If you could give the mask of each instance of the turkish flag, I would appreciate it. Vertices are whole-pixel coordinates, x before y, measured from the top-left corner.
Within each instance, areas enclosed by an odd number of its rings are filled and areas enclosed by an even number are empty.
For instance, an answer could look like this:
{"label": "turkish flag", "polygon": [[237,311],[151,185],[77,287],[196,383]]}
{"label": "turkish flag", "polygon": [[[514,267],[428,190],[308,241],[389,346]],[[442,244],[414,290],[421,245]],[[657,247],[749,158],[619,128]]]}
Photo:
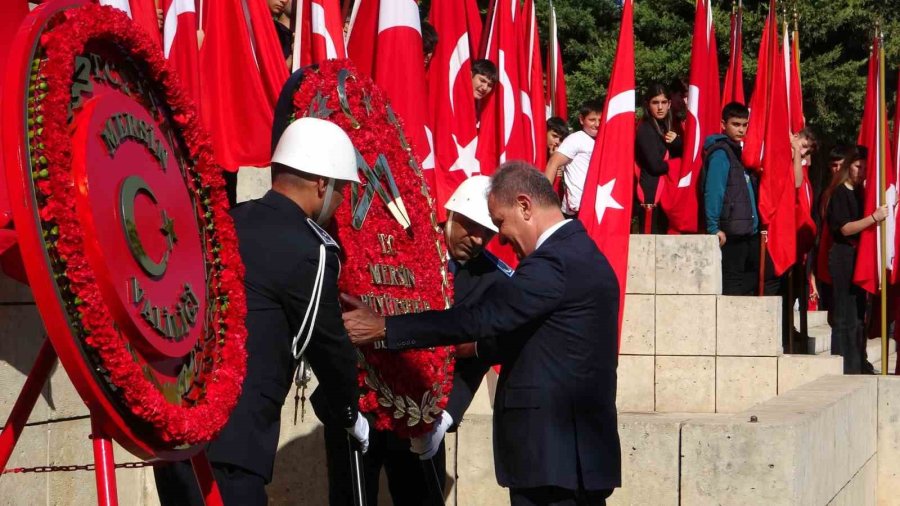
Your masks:
{"label": "turkish flag", "polygon": [[660,204],[668,218],[670,231],[680,233],[697,233],[699,224],[697,183],[702,165],[702,146],[707,136],[718,133],[721,128],[721,98],[719,94],[718,58],[711,0],[698,0],[696,7],[695,22],[692,46],[688,98],[688,111],[683,142],[684,151],[680,167],[675,167],[666,174],[660,198]]}
{"label": "turkish flag", "polygon": [[608,90],[608,96],[585,182],[579,217],[589,234],[610,263],[617,276],[620,293],[619,316],[619,327],[620,335],[624,301],[634,185],[633,171],[634,165],[635,121],[635,89],[633,11],[633,0],[624,0],[621,24],[616,53]]}
{"label": "turkish flag", "polygon": [[[378,30],[374,76],[375,83],[387,94],[394,110],[403,121],[405,133],[410,137],[411,144],[423,166],[433,167],[435,163],[428,161],[433,155],[426,132],[426,111],[427,95],[425,83],[424,55],[418,6],[414,0],[393,0],[381,2],[379,11]],[[428,182],[433,185],[431,178]]]}
{"label": "turkish flag", "polygon": [[525,146],[524,125],[521,106],[521,88],[519,74],[519,44],[515,25],[516,11],[514,3],[507,0],[493,0],[491,10],[490,25],[486,27],[487,32],[483,37],[483,56],[497,65],[499,78],[491,94],[485,98],[481,113],[477,156],[481,164],[482,173],[491,175],[498,165],[508,160],[527,160],[528,153]]}
{"label": "turkish flag", "polygon": [[558,38],[558,28],[555,9],[551,0],[547,57],[547,95],[546,102],[549,108],[548,115],[562,118],[563,120],[568,121],[567,108],[567,94],[562,61],[562,56]]}
{"label": "turkish flag", "polygon": [[795,29],[793,33],[793,38],[792,43],[788,46],[787,28],[785,24],[784,35],[784,53],[790,56],[787,63],[788,67],[788,85],[791,131],[796,133],[802,130],[805,126],[805,119],[803,108],[802,86],[800,73],[799,50],[799,32]]}
{"label": "turkish flag", "polygon": [[347,44],[347,55],[353,62],[358,71],[364,74],[374,76],[376,41],[378,30],[378,24],[380,4],[380,0],[356,0],[353,5],[353,10],[351,16]]}
{"label": "turkish flag", "polygon": [[[888,129],[885,99],[883,68],[883,41],[877,36],[873,43],[870,56],[866,98],[858,143],[867,148],[866,178],[863,193],[864,200],[863,211],[864,216],[869,216],[879,207],[886,203],[884,192],[896,193],[895,187],[894,172],[886,169],[892,166],[891,153],[887,148]],[[860,287],[870,293],[877,293],[880,288],[882,261],[881,247],[882,233],[882,226],[869,226],[860,233],[853,281]],[[893,261],[895,242],[893,216],[887,225],[888,236],[886,240],[887,257]],[[882,188],[882,175],[885,179],[885,186]],[[889,261],[888,268],[893,267],[893,262]]]}
{"label": "turkish flag", "polygon": [[200,52],[201,114],[204,125],[211,135],[217,160],[225,169],[235,171],[241,166],[269,166],[271,159],[271,132],[274,110],[281,88],[288,76],[287,67],[265,0],[217,0],[204,2],[203,27],[205,36]]}
{"label": "turkish flag", "polygon": [[200,99],[199,54],[197,32],[197,21],[194,0],[164,0],[162,6],[164,14],[163,29],[163,51],[171,67],[175,70],[185,89],[198,104]]}
{"label": "turkish flag", "polygon": [[522,51],[519,62],[520,66],[521,99],[527,155],[526,160],[542,170],[546,166],[547,160],[546,108],[544,102],[543,75],[538,31],[534,0],[525,0],[518,22],[520,42]]}
{"label": "turkish flag", "polygon": [[900,251],[900,234],[897,229],[900,224],[898,221],[897,208],[898,192],[897,186],[900,181],[900,90],[898,90],[896,101],[896,107],[894,117],[894,129],[892,139],[892,143],[889,147],[892,155],[890,159],[893,165],[887,165],[890,169],[890,177],[894,184],[888,187],[888,203],[892,205],[892,210],[888,220],[888,230],[892,232],[894,237],[892,255],[890,264],[891,272],[891,283],[897,283],[900,272],[900,255],[896,254]]}
{"label": "turkish flag", "polygon": [[[802,259],[813,248],[817,231],[817,226],[812,216],[813,198],[813,191],[809,176],[809,167],[805,165],[801,168],[803,172],[803,180],[796,194],[795,221],[797,232],[797,258]],[[799,64],[799,43],[797,30],[793,34],[793,44],[789,42],[786,23],[783,38],[783,50],[785,57],[786,74],[788,79],[787,90],[789,97],[790,124],[791,131],[796,133],[803,129],[805,125],[803,110]]]}
{"label": "turkish flag", "polygon": [[772,90],[771,83],[773,79],[774,69],[778,64],[777,24],[774,0],[770,0],[770,9],[765,22],[759,50],[757,74],[752,96],[749,104],[750,112],[750,121],[744,140],[742,156],[746,167],[758,170],[761,166],[764,148],[765,136]]}
{"label": "turkish flag", "polygon": [[100,5],[109,6],[123,11],[161,48],[160,28],[156,10],[155,0],[99,0]]}
{"label": "turkish flag", "polygon": [[[775,64],[773,70],[772,79],[769,84],[771,100],[768,105],[767,122],[764,126],[764,152],[762,156],[759,198],[759,212],[761,223],[767,227],[768,233],[766,247],[774,265],[775,276],[779,276],[795,263],[797,254],[795,215],[796,190],[793,167],[793,158],[790,140],[790,129],[785,66]],[[774,10],[769,13],[774,27],[777,23],[776,14]],[[755,120],[751,114],[751,122]]]}
{"label": "turkish flag", "polygon": [[298,0],[295,25],[293,52],[293,70],[295,71],[301,67],[320,63],[325,60],[332,59],[343,59],[347,57],[347,53],[344,41],[341,14],[341,7],[338,0]]}
{"label": "turkish flag", "polygon": [[473,43],[470,35],[480,33],[480,19],[478,27],[468,26],[468,9],[478,9],[474,0],[433,0],[429,14],[431,23],[438,35],[438,40],[427,75],[428,89],[428,110],[434,145],[435,181],[432,191],[440,221],[446,220],[445,203],[463,180],[481,172],[480,164],[475,155],[477,144],[477,123],[472,84],[471,64]]}
{"label": "turkish flag", "polygon": [[812,217],[813,199],[813,188],[809,178],[809,167],[804,165],[802,168],[803,172],[803,180],[800,187],[796,189],[796,195],[795,218],[797,242],[797,258],[801,259],[812,250],[815,244],[815,240],[817,232],[817,226]]}
{"label": "turkish flag", "polygon": [[743,62],[742,53],[743,49],[742,38],[742,6],[738,6],[731,16],[730,61],[727,69],[722,99],[722,107],[732,102],[737,102],[745,104],[745,99],[743,77]]}

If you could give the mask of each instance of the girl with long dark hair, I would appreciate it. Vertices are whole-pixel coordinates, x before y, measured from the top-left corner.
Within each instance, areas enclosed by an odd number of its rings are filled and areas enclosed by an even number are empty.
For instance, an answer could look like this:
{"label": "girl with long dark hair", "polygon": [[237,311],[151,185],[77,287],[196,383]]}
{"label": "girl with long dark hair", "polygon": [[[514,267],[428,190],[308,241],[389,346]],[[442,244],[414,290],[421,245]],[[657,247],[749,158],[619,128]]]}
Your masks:
{"label": "girl with long dark hair", "polygon": [[639,171],[636,189],[636,210],[640,232],[663,234],[667,232],[667,225],[663,211],[658,207],[662,190],[659,179],[668,173],[670,160],[680,158],[682,154],[682,128],[679,121],[673,116],[671,108],[671,96],[664,86],[655,82],[647,88],[643,102],[643,116],[636,133],[635,158]]}
{"label": "girl with long dark hair", "polygon": [[863,351],[865,344],[863,319],[865,314],[866,293],[852,282],[860,233],[867,228],[875,226],[888,216],[888,206],[878,207],[872,215],[863,216],[863,186],[866,170],[866,154],[863,146],[849,149],[846,157],[822,196],[821,211],[832,235],[833,243],[828,254],[828,265],[831,276],[834,310],[834,325],[832,329],[831,354],[843,356],[844,374],[859,374],[863,372]]}

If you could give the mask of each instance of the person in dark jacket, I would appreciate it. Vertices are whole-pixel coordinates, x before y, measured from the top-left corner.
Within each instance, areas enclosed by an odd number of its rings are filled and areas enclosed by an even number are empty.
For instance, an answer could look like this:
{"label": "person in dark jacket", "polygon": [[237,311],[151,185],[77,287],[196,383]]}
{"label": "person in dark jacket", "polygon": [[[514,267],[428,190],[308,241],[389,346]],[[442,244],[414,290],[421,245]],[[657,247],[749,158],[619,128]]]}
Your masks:
{"label": "person in dark jacket", "polygon": [[345,327],[357,346],[383,339],[388,349],[400,350],[496,339],[502,366],[495,399],[493,442],[496,474],[499,484],[510,489],[511,505],[605,504],[605,499],[621,482],[621,460],[615,408],[619,286],[613,270],[579,221],[565,219],[549,180],[525,162],[512,162],[502,165],[492,177],[488,202],[493,223],[498,227],[501,243],[509,244],[521,260],[514,276],[476,304],[383,319],[362,305],[344,314]]}
{"label": "person in dark jacket", "polygon": [[703,199],[707,232],[717,236],[722,252],[722,282],[724,295],[753,295],[759,274],[759,227],[755,175],[745,168],[741,160],[741,144],[749,123],[749,109],[742,104],[734,102],[725,105],[722,114],[722,126],[724,134],[709,135],[704,144],[705,155],[702,182]]}
{"label": "person in dark jacket", "polygon": [[852,282],[860,233],[886,219],[888,212],[887,205],[879,207],[870,215],[863,217],[862,191],[866,173],[865,167],[866,157],[864,150],[857,147],[850,150],[822,197],[822,212],[833,240],[828,256],[828,265],[832,280],[832,299],[834,303],[834,324],[832,328],[831,354],[843,356],[844,374],[859,374],[863,372],[865,357],[865,338],[863,320],[865,313],[866,293]]}
{"label": "person in dark jacket", "polygon": [[681,125],[674,117],[671,110],[670,93],[660,84],[652,84],[646,91],[643,104],[643,117],[637,128],[635,143],[635,161],[640,170],[638,183],[635,187],[637,204],[636,209],[640,233],[666,234],[667,224],[659,202],[662,191],[661,178],[669,172],[669,160],[681,159],[683,146]]}
{"label": "person in dark jacket", "polygon": [[[272,189],[261,199],[243,203],[231,211],[246,272],[244,281],[247,295],[247,370],[239,400],[221,434],[206,448],[225,506],[251,506],[267,504],[265,485],[271,482],[280,429],[281,408],[290,389],[299,356],[306,357],[320,382],[311,399],[317,415],[328,426],[340,427],[346,439],[348,432],[365,451],[368,444],[368,423],[357,411],[358,396],[356,354],[343,327],[336,283],[340,266],[338,243],[323,230],[341,201],[340,191],[349,182],[358,182],[355,150],[347,134],[332,122],[313,118],[301,118],[290,124],[282,135],[272,161]],[[189,464],[181,462],[155,469],[161,505],[204,504]],[[310,307],[317,308],[311,321],[306,318]]]}

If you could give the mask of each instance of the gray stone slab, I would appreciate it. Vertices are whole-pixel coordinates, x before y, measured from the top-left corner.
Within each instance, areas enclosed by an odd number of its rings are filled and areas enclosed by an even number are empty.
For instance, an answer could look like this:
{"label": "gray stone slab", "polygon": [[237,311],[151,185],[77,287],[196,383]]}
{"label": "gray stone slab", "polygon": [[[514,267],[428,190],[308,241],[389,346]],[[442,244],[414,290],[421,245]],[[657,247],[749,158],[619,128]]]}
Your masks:
{"label": "gray stone slab", "polygon": [[878,385],[877,460],[878,503],[882,505],[900,505],[900,449],[900,377],[894,376],[878,376]]}
{"label": "gray stone slab", "polygon": [[[16,506],[38,504],[48,504],[48,486],[50,473],[13,473],[3,475],[0,479],[0,505]],[[7,465],[7,469],[24,468],[48,465],[48,438],[46,425],[25,427]],[[0,411],[5,421],[8,411]]]}
{"label": "gray stone slab", "polygon": [[661,356],[656,356],[655,390],[655,411],[662,412],[681,412],[712,413],[715,409],[715,357]]}
{"label": "gray stone slab", "polygon": [[716,354],[720,356],[780,356],[782,352],[781,335],[782,315],[781,297],[752,297],[718,296],[717,303],[716,338],[717,342]]}
{"label": "gray stone slab", "polygon": [[656,331],[655,320],[655,312],[656,296],[650,295],[628,294],[625,298],[620,347],[620,354],[643,355],[655,355],[655,335]]}
{"label": "gray stone slab", "polygon": [[655,360],[654,356],[638,355],[620,355],[617,373],[617,388],[616,403],[618,411],[627,412],[653,412],[655,407],[654,390]]}
{"label": "gray stone slab", "polygon": [[630,235],[629,253],[626,283],[626,294],[656,294],[656,247],[656,235]]}
{"label": "gray stone slab", "polygon": [[466,424],[459,428],[457,436],[457,504],[461,506],[478,505],[504,505],[509,504],[509,495],[507,489],[500,487],[497,483],[493,467],[492,424],[492,417],[477,415],[466,419]]}
{"label": "gray stone slab", "polygon": [[716,413],[734,413],[742,411],[767,400],[777,395],[777,357],[716,357]]}
{"label": "gray stone slab", "polygon": [[236,195],[237,202],[243,202],[249,200],[261,198],[271,187],[271,171],[270,167],[256,168],[258,167],[241,167],[238,172]]}
{"label": "gray stone slab", "polygon": [[30,288],[26,285],[15,280],[0,272],[0,304],[9,303],[22,303],[33,302],[33,297]]}
{"label": "gray stone slab", "polygon": [[656,355],[712,356],[716,355],[716,295],[657,295],[655,308],[656,328]]}
{"label": "gray stone slab", "polygon": [[680,431],[683,421],[690,417],[682,414],[620,414],[618,421],[622,452],[622,487],[614,492],[606,503],[610,505],[634,505],[677,506],[679,502],[679,481]]}
{"label": "gray stone slab", "polygon": [[657,294],[677,294],[716,295],[722,293],[721,269],[721,251],[716,237],[707,235],[656,235],[656,261],[655,266]]}
{"label": "gray stone slab", "polygon": [[843,360],[841,356],[823,355],[783,355],[778,358],[778,390],[779,394],[783,393],[827,375],[841,375],[843,370]]}
{"label": "gray stone slab", "polygon": [[849,377],[825,377],[740,413],[714,419],[686,421],[682,428],[682,469],[681,492],[682,504],[701,505],[725,504],[734,505],[767,504],[782,505],[805,504],[828,504],[856,475],[868,460],[856,462],[857,456],[866,453],[874,441],[874,433],[866,427],[868,421],[855,422],[850,419],[861,410],[876,411],[872,390],[875,386],[874,378]]}

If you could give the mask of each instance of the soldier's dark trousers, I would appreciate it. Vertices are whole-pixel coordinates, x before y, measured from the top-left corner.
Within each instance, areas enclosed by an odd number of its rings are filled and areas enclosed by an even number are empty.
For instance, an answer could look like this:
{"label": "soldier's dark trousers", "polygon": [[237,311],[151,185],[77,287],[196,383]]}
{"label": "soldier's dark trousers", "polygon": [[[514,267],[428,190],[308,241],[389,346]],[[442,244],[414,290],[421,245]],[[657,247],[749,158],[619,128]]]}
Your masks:
{"label": "soldier's dark trousers", "polygon": [[[363,456],[365,470],[364,475],[366,487],[367,506],[376,506],[378,503],[380,471],[384,468],[392,501],[395,506],[431,506],[422,465],[417,455],[410,452],[409,440],[399,438],[392,433],[373,430],[370,433],[370,444],[368,452]],[[345,429],[325,426],[325,438],[329,483],[329,506],[353,506],[352,491],[347,433]],[[433,459],[442,489],[446,476],[445,467],[445,452],[443,443]]]}
{"label": "soldier's dark trousers", "polygon": [[[265,482],[263,477],[236,466],[213,463],[212,468],[225,506],[266,506],[268,500],[265,489]],[[189,461],[182,461],[154,467],[154,473],[161,506],[205,506],[204,502],[191,465]]]}

